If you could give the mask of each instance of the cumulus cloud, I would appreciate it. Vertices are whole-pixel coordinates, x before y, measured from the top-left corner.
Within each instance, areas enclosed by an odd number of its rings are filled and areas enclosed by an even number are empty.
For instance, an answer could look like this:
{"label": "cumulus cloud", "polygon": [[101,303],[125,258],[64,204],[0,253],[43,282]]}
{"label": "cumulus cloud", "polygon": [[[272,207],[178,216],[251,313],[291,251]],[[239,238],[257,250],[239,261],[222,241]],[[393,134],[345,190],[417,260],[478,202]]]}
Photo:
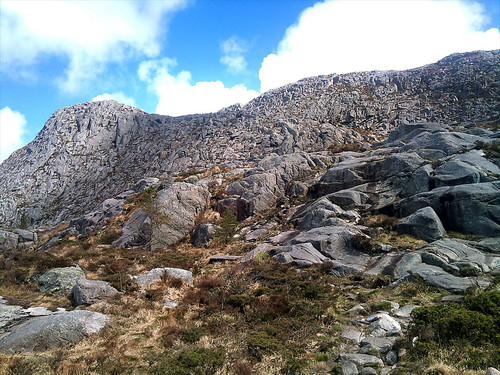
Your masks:
{"label": "cumulus cloud", "polygon": [[92,102],[111,100],[114,100],[121,103],[136,107],[136,104],[134,98],[130,97],[123,93],[124,92],[118,91],[120,92],[109,93],[105,93],[97,96],[92,99]]}
{"label": "cumulus cloud", "polygon": [[176,74],[172,74],[170,71],[176,67],[176,61],[168,58],[157,60],[152,60],[146,61],[140,64],[138,71],[139,78],[147,83],[150,89],[160,98],[156,110],[157,113],[175,116],[198,113],[205,113],[214,112],[228,106],[238,103],[243,104],[259,95],[259,93],[253,90],[248,90],[244,85],[238,85],[231,87],[225,87],[221,81],[204,81],[193,83],[191,73],[183,70]]}
{"label": "cumulus cloud", "polygon": [[23,135],[25,132],[26,120],[23,114],[13,110],[7,106],[0,110],[0,163],[8,157],[11,153],[24,145],[23,139]]}
{"label": "cumulus cloud", "polygon": [[345,0],[335,0],[318,3],[302,12],[297,23],[288,28],[284,37],[280,42],[276,53],[270,54],[263,60],[259,74],[262,92],[302,78],[315,75],[369,70],[408,69],[434,62],[452,53],[476,50],[488,50],[500,48],[500,35],[498,29],[481,30],[487,20],[482,6],[476,3],[452,0],[446,1],[418,0],[399,1]]}
{"label": "cumulus cloud", "polygon": [[244,56],[247,50],[247,47],[245,42],[239,38],[234,36],[222,42],[220,47],[223,53],[223,55],[219,61],[223,64],[227,66],[228,71],[234,74],[240,73],[246,69],[247,63]]}
{"label": "cumulus cloud", "polygon": [[29,72],[29,68],[47,56],[58,56],[68,60],[67,69],[59,80],[60,87],[67,92],[74,93],[85,83],[103,71],[109,62],[120,62],[134,55],[153,57],[159,54],[161,39],[165,34],[164,16],[182,7],[186,0],[154,1],[127,1],[118,3],[111,1],[54,1],[26,0],[24,1],[2,1],[0,5],[1,9],[0,22],[0,43],[1,47],[0,62],[2,73],[15,75],[21,72]]}

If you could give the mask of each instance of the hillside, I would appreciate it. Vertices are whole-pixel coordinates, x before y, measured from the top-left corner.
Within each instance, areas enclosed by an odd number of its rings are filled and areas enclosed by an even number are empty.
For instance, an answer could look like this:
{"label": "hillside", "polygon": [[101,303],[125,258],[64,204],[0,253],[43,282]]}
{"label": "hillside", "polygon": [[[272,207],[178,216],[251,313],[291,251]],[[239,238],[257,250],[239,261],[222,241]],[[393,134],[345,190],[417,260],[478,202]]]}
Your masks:
{"label": "hillside", "polygon": [[190,169],[200,170],[216,166],[233,167],[254,164],[270,153],[285,154],[300,151],[310,152],[324,150],[330,146],[349,143],[366,144],[382,139],[399,124],[418,121],[436,122],[444,124],[485,123],[498,121],[500,115],[499,78],[499,51],[451,55],[435,64],[407,71],[370,72],[323,76],[303,80],[263,94],[243,107],[234,106],[213,114],[185,116],[176,118],[147,114],[140,110],[113,102],[84,103],[58,110],[52,115],[34,141],[16,152],[0,165],[0,224],[16,226],[24,215],[30,226],[53,225],[91,210],[103,200],[128,189],[136,182],[145,177],[166,178],[169,174]]}
{"label": "hillside", "polygon": [[370,72],[314,77],[265,93],[243,107],[234,106],[212,114],[172,117],[154,115],[113,101],[80,104],[56,111],[34,141],[0,164],[0,350],[0,374],[29,374],[316,375],[499,375],[500,356],[500,51],[455,54],[429,66],[401,72]]}

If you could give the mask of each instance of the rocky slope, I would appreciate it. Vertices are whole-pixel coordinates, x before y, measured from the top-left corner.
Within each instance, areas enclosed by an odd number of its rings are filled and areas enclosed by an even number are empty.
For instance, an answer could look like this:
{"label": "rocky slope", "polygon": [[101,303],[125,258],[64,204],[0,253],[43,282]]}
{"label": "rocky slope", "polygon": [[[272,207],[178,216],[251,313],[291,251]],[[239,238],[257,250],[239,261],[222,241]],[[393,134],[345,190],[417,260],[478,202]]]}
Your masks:
{"label": "rocky slope", "polygon": [[31,226],[57,223],[93,210],[101,201],[131,188],[134,183],[144,177],[165,178],[173,173],[190,169],[205,169],[218,165],[230,167],[253,165],[272,152],[281,155],[300,151],[311,152],[346,143],[367,144],[382,138],[399,124],[418,121],[436,122],[450,125],[498,122],[500,115],[500,52],[494,51],[452,55],[434,64],[406,71],[369,72],[322,76],[303,80],[263,94],[243,107],[234,106],[212,114],[172,117],[149,114],[135,108],[113,102],[85,103],[62,109],[54,113],[33,142],[16,152],[0,165],[0,224],[17,226],[23,218]]}

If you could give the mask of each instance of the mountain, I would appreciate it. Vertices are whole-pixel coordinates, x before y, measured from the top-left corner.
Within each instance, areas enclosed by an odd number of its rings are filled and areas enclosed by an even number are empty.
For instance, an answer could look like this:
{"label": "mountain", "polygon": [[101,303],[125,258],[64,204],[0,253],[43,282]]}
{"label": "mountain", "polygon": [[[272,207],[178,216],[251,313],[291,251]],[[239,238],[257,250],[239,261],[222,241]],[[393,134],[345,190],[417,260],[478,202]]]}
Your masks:
{"label": "mountain", "polygon": [[216,166],[233,168],[255,164],[267,155],[319,151],[335,145],[350,144],[367,145],[383,139],[392,130],[401,124],[423,121],[452,125],[498,122],[500,118],[500,54],[499,50],[451,55],[434,64],[406,71],[378,71],[313,77],[266,92],[243,107],[235,105],[215,113],[174,117],[150,114],[138,109],[112,101],[79,104],[58,110],[51,116],[33,142],[15,152],[0,165],[0,225],[18,225],[22,219],[31,227],[49,224],[53,225],[92,210],[103,200],[129,189],[139,180],[145,177],[165,178],[180,171],[206,169]]}

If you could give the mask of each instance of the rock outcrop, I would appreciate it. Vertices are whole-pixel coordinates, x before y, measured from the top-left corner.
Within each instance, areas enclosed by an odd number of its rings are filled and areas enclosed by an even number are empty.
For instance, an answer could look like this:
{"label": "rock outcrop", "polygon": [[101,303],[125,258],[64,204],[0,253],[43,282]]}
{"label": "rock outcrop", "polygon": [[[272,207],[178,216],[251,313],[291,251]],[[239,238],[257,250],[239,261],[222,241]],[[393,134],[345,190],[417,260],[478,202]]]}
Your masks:
{"label": "rock outcrop", "polygon": [[33,318],[14,327],[11,331],[4,335],[0,336],[0,352],[12,354],[12,353],[38,351],[50,349],[59,346],[78,342],[86,336],[90,334],[99,332],[106,325],[109,320],[107,316],[96,312],[81,310],[74,310]]}

